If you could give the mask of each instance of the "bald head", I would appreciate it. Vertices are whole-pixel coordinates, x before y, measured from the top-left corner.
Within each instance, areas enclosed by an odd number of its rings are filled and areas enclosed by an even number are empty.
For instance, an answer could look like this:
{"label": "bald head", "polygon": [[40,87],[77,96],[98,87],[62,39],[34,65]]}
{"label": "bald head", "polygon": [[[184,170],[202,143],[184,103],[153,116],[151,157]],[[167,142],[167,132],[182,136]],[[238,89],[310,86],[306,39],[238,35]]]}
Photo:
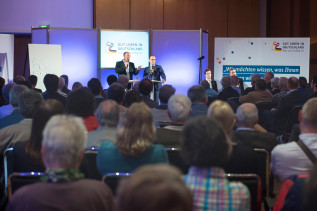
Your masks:
{"label": "bald head", "polygon": [[298,78],[294,77],[290,77],[288,80],[288,88],[289,90],[293,90],[298,88],[298,84],[299,84]]}
{"label": "bald head", "polygon": [[306,102],[303,107],[302,112],[301,129],[301,133],[317,133],[317,98],[312,98]]}
{"label": "bald head", "polygon": [[254,104],[250,103],[244,103],[238,107],[236,115],[237,117],[238,128],[239,127],[254,128],[254,127],[258,120],[258,112],[257,108]]}
{"label": "bald head", "polygon": [[287,90],[288,79],[285,77],[280,77],[279,84],[280,91],[281,90]]}
{"label": "bald head", "polygon": [[102,102],[98,106],[96,114],[97,115],[97,119],[99,123],[102,127],[116,127],[118,123],[120,111],[119,113],[119,106],[117,102],[113,100],[106,100]]}

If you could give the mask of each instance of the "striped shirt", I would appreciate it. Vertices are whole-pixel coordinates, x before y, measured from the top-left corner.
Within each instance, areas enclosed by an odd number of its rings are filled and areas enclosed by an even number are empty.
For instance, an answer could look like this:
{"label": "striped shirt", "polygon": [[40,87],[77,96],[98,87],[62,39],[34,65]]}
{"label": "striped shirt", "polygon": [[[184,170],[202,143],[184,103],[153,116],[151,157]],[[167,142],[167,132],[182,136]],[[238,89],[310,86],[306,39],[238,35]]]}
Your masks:
{"label": "striped shirt", "polygon": [[194,199],[194,205],[193,210],[206,210],[229,211],[239,211],[250,210],[250,194],[248,188],[240,182],[229,182],[226,178],[224,170],[221,168],[205,168],[191,167],[188,174],[184,176],[184,181],[191,191],[193,195]]}

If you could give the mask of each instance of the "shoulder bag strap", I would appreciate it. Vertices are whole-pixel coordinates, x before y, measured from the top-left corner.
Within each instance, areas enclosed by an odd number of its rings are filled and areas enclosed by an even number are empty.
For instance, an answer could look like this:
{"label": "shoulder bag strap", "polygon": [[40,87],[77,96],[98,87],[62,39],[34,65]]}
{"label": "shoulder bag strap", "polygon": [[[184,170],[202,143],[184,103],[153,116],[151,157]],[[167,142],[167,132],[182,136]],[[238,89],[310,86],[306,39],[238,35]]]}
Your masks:
{"label": "shoulder bag strap", "polygon": [[316,163],[317,159],[316,157],[312,152],[302,141],[303,140],[300,140],[296,142],[298,145],[303,151],[312,162],[314,164]]}

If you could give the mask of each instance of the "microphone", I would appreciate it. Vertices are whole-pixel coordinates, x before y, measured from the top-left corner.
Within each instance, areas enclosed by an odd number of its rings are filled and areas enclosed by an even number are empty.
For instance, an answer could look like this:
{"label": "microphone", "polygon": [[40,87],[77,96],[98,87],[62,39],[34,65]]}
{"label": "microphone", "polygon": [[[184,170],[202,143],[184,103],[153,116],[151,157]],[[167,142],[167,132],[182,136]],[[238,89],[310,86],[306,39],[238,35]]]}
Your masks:
{"label": "microphone", "polygon": [[197,60],[201,60],[205,58],[206,57],[202,56],[197,59]]}

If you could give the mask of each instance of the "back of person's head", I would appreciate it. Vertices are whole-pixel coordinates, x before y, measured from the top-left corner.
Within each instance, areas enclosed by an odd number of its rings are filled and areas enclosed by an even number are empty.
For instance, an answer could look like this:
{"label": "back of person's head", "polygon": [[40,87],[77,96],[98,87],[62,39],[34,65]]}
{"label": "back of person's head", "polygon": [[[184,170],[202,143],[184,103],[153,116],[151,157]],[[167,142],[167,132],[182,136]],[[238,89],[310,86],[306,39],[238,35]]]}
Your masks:
{"label": "back of person's head", "polygon": [[45,86],[46,90],[52,92],[56,92],[58,88],[59,78],[59,77],[53,74],[46,74],[44,77],[43,81]]}
{"label": "back of person's head", "polygon": [[30,75],[28,78],[28,81],[32,84],[30,85],[36,86],[38,78],[36,78],[38,77],[34,75]]}
{"label": "back of person's head", "polygon": [[231,79],[230,76],[223,76],[222,80],[221,78],[221,83],[223,88],[231,87],[232,85]]}
{"label": "back of person's head", "polygon": [[100,95],[102,90],[102,87],[100,82],[99,79],[95,78],[93,78],[89,80],[87,85],[90,90],[94,96]]}
{"label": "back of person's head", "polygon": [[125,89],[128,87],[129,79],[127,75],[120,75],[117,82],[122,85]]}
{"label": "back of person's head", "polygon": [[187,95],[193,104],[194,103],[206,103],[206,89],[203,87],[199,85],[195,85],[191,87],[190,87],[187,93]]}
{"label": "back of person's head", "polygon": [[280,86],[279,86],[281,90],[286,90],[287,88],[288,83],[288,79],[285,77],[280,77],[280,81],[278,82],[280,82]]}
{"label": "back of person's head", "polygon": [[274,88],[279,88],[280,83],[280,79],[277,77],[275,77],[271,79],[271,87]]}
{"label": "back of person's head", "polygon": [[61,77],[59,77],[58,89],[60,89],[60,90],[64,87],[65,83],[65,79]]}
{"label": "back of person's head", "polygon": [[259,73],[255,73],[251,75],[251,82],[252,86],[254,86],[257,80],[261,79],[261,75]]}
{"label": "back of person's head", "polygon": [[150,109],[145,103],[141,102],[142,103],[135,103],[130,106],[124,116],[121,123],[119,125],[117,131],[117,140],[116,144],[119,150],[121,155],[128,156],[137,157],[144,153],[152,144],[154,140],[156,131],[155,127],[153,123],[153,117]]}
{"label": "back of person's head", "polygon": [[73,86],[72,87],[72,91],[76,91],[75,90],[83,87],[83,85],[79,82],[74,82]]}
{"label": "back of person's head", "polygon": [[25,79],[22,75],[21,75],[17,75],[14,77],[14,81],[15,83],[19,83],[26,80]]}
{"label": "back of person's head", "polygon": [[172,85],[170,85],[166,84],[162,86],[159,90],[159,97],[161,105],[162,103],[167,104],[169,99],[172,95],[174,95],[176,90],[175,89]]}
{"label": "back of person's head", "polygon": [[304,77],[299,77],[299,84],[300,88],[306,88],[307,84],[307,79]]}
{"label": "back of person's head", "polygon": [[108,88],[107,92],[108,96],[108,100],[109,99],[115,100],[118,104],[122,104],[124,100],[125,91],[124,87],[120,84],[116,83],[114,83]]}
{"label": "back of person's head", "polygon": [[275,77],[274,76],[273,72],[266,72],[264,76],[264,80],[267,82],[270,82],[271,79]]}
{"label": "back of person's head", "polygon": [[41,106],[39,107],[35,113],[34,118],[32,124],[31,135],[29,140],[25,145],[28,152],[28,155],[34,164],[38,164],[42,163],[41,156],[41,152],[40,154],[42,143],[42,138],[43,138],[42,134],[45,126],[48,121],[53,115],[60,114],[64,113],[64,107],[62,103],[61,102],[54,99],[48,99],[50,100],[45,100]]}
{"label": "back of person's head", "polygon": [[297,89],[299,84],[298,79],[295,77],[290,77],[288,80],[288,85],[289,89]]}
{"label": "back of person's head", "polygon": [[302,112],[302,120],[301,124],[303,124],[307,127],[314,129],[317,129],[317,98],[312,98],[306,102],[303,107]]}
{"label": "back of person's head", "polygon": [[12,88],[12,87],[16,86],[16,84],[11,82],[5,85],[4,86],[2,89],[2,94],[5,101],[9,103],[10,102],[9,99],[9,94]]}
{"label": "back of person's head", "polygon": [[22,85],[17,85],[13,87],[12,87],[9,94],[9,100],[10,104],[14,107],[18,107],[18,103],[20,95],[25,91],[29,89],[26,86]]}
{"label": "back of person's head", "polygon": [[32,87],[32,86],[30,82],[28,81],[19,81],[21,82],[16,82],[17,85],[23,85],[29,88],[30,90]]}
{"label": "back of person's head", "polygon": [[67,113],[76,115],[82,117],[86,117],[91,116],[94,114],[95,106],[95,102],[92,94],[88,88],[84,87],[83,87],[71,92],[68,96],[66,102],[66,109]]}
{"label": "back of person's head", "polygon": [[139,86],[139,90],[140,94],[144,95],[142,96],[146,96],[150,95],[151,91],[152,93],[153,88],[153,84],[151,80],[147,79],[143,79],[140,83]]}
{"label": "back of person's head", "polygon": [[23,93],[19,96],[18,103],[18,104],[20,111],[24,118],[33,118],[37,110],[43,102],[43,98],[41,94],[35,91],[31,90],[26,90],[22,92]]}
{"label": "back of person's head", "polygon": [[230,76],[231,80],[233,86],[235,86],[239,84],[239,78],[237,76],[233,75],[234,76]]}
{"label": "back of person's head", "polygon": [[128,91],[125,95],[125,105],[127,108],[131,106],[133,103],[138,102],[142,102],[143,100],[143,99],[138,91],[132,90]]}
{"label": "back of person's head", "polygon": [[257,79],[255,86],[257,90],[262,90],[263,92],[266,88],[266,84],[265,80],[261,79],[259,79],[258,81]]}
{"label": "back of person's head", "polygon": [[228,135],[230,135],[235,124],[235,116],[234,112],[231,107],[228,103],[220,100],[216,100],[210,105],[208,109],[207,116],[213,119],[219,123],[223,128],[224,132]]}
{"label": "back of person's head", "polygon": [[210,89],[210,85],[208,81],[206,80],[202,80],[200,84],[205,90]]}
{"label": "back of person's head", "polygon": [[182,149],[185,161],[191,166],[196,166],[201,168],[218,167],[222,167],[226,163],[230,156],[231,147],[221,126],[214,120],[205,116],[201,116],[193,119],[186,122],[182,132],[182,137],[184,142],[183,149]]}
{"label": "back of person's head", "polygon": [[133,86],[132,89],[133,90],[140,92],[139,91],[139,86],[141,81],[136,81]]}
{"label": "back of person's head", "polygon": [[109,75],[107,78],[107,82],[110,87],[112,85],[110,84],[117,82],[117,77],[114,75]]}
{"label": "back of person's head", "polygon": [[239,126],[253,128],[254,126],[258,121],[258,110],[256,106],[254,104],[250,103],[244,103],[238,107],[236,114],[237,118],[237,122]]}
{"label": "back of person's head", "polygon": [[43,135],[42,152],[43,161],[47,169],[53,166],[61,168],[78,168],[81,160],[80,158],[83,154],[86,144],[86,128],[83,123],[82,119],[78,117],[65,115],[55,115],[48,121],[44,129]]}
{"label": "back of person's head", "polygon": [[67,75],[61,75],[60,77],[64,78],[65,82],[65,87],[69,86],[68,85],[69,79]]}
{"label": "back of person's head", "polygon": [[184,95],[180,94],[175,94],[177,95],[172,95],[168,101],[168,112],[170,117],[173,122],[183,122],[187,120],[191,113],[191,102],[189,98]]}
{"label": "back of person's head", "polygon": [[96,113],[97,119],[99,124],[104,127],[116,127],[118,123],[120,114],[120,111],[119,106],[117,102],[113,100],[106,100],[102,102],[101,102],[98,107]]}
{"label": "back of person's head", "polygon": [[116,209],[118,211],[160,211],[164,210],[175,211],[191,211],[193,206],[193,200],[190,192],[181,178],[182,174],[179,169],[167,164],[159,164],[157,165],[149,165],[143,166],[136,170],[133,175],[125,180],[120,181],[117,194]]}

